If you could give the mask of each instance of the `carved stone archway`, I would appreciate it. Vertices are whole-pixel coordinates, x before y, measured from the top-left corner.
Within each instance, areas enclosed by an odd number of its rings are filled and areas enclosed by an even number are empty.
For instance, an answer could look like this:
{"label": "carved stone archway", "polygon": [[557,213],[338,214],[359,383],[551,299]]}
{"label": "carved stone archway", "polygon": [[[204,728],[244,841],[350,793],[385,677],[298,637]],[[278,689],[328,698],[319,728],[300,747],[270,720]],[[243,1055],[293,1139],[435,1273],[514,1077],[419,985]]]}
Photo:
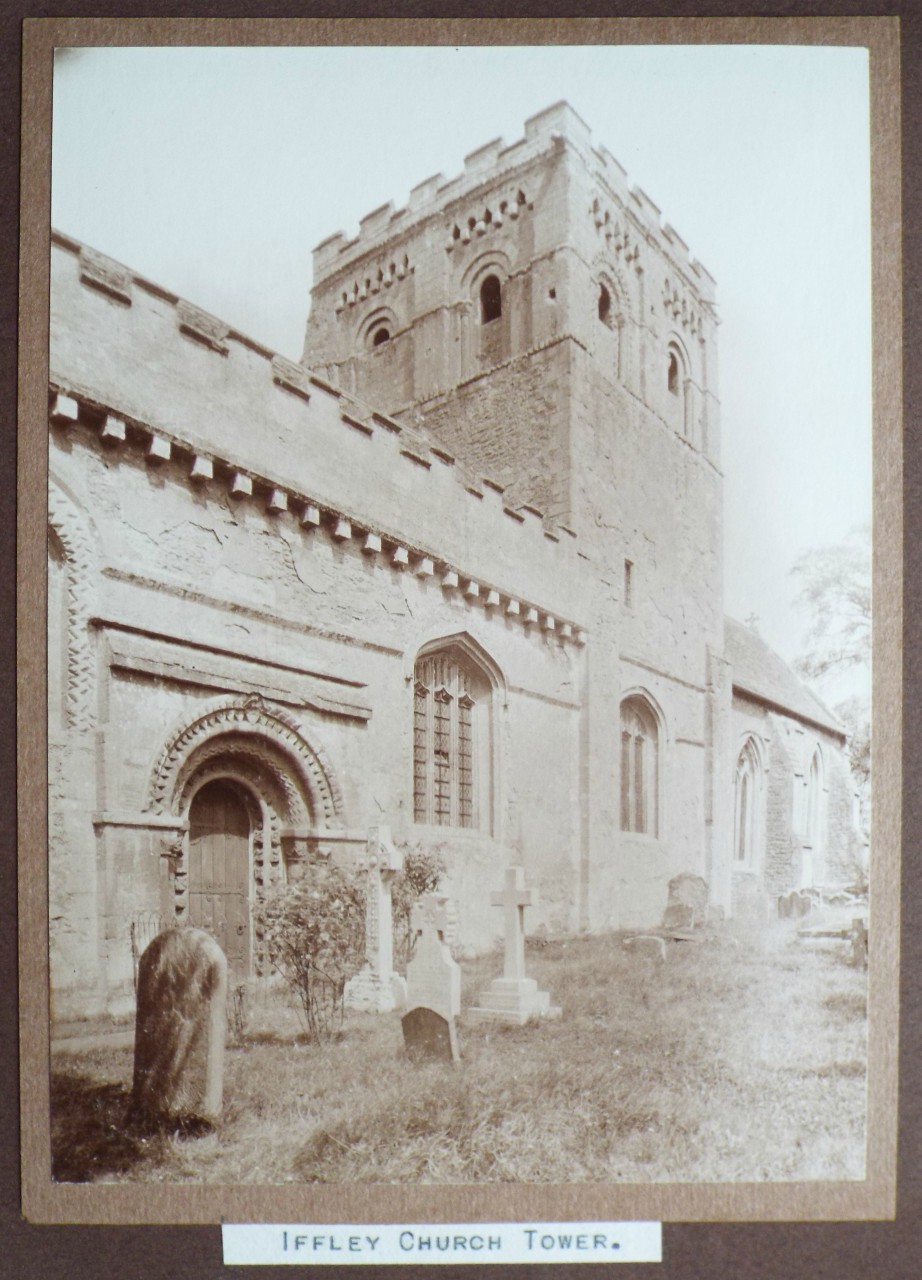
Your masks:
{"label": "carved stone archway", "polygon": [[261,764],[286,796],[292,821],[311,815],[315,823],[333,827],[341,825],[342,795],[323,750],[307,742],[296,720],[287,711],[265,701],[258,693],[209,701],[176,727],[152,771],[145,810],[179,815],[184,790],[190,776],[216,749]]}
{"label": "carved stone archway", "polygon": [[[146,811],[176,817],[179,834],[164,851],[170,865],[164,868],[169,915],[181,923],[189,920],[189,814],[196,795],[211,782],[225,781],[233,785],[245,803],[250,819],[250,901],[254,907],[286,881],[303,875],[314,831],[341,826],[341,794],[322,751],[307,742],[293,716],[255,694],[209,701],[177,726],[151,772]],[[256,920],[254,957],[257,973],[265,970],[265,957]]]}

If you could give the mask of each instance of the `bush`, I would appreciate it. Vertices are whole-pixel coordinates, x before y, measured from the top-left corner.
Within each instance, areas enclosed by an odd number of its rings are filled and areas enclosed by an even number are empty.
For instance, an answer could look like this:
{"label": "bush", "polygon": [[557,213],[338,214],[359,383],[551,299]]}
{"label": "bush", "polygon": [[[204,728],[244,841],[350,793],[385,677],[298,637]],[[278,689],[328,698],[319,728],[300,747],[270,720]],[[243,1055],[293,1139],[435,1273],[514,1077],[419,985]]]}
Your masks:
{"label": "bush", "polygon": [[392,911],[394,935],[394,953],[397,966],[404,969],[412,957],[416,940],[411,927],[411,915],[413,906],[423,895],[437,890],[447,870],[446,864],[440,849],[426,850],[418,846],[404,845],[404,869],[395,876],[392,886]]}
{"label": "bush", "polygon": [[309,1033],[314,1037],[329,1035],[342,1026],[344,985],[363,965],[365,946],[365,905],[363,892],[345,874],[333,865],[315,865],[308,868],[304,878],[262,904],[257,913],[257,922],[269,960],[284,979],[300,1003]]}

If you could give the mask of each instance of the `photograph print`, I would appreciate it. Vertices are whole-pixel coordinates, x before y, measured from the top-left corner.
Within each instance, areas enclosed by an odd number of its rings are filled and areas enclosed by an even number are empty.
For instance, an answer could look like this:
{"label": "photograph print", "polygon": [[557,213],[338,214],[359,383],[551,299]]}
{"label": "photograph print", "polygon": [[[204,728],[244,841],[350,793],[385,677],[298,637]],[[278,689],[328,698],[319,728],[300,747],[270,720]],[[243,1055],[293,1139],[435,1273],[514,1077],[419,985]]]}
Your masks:
{"label": "photograph print", "polygon": [[899,854],[871,844],[871,172],[868,49],[854,46],[608,45],[487,47],[59,47],[54,55],[48,437],[48,900],[51,1178],[55,1185],[361,1186],[859,1184],[868,1176],[869,881]]}

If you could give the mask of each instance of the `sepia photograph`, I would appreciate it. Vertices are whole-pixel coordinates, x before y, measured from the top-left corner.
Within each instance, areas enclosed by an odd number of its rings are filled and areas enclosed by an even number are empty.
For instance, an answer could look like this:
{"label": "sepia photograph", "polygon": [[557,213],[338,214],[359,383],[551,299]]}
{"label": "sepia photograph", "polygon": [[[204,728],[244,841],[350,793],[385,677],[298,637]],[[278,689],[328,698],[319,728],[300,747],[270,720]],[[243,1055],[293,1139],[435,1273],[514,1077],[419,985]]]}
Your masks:
{"label": "sepia photograph", "polygon": [[892,1156],[893,1098],[873,1109],[896,1025],[874,1003],[898,972],[874,931],[896,929],[899,845],[881,832],[871,761],[872,567],[888,499],[875,477],[872,329],[872,96],[868,47],[814,43],[483,44],[58,46],[54,51],[48,308],[47,749],[47,1157],[52,1187],[135,1188],[131,1221],[157,1220],[152,1188],[298,1188],[306,1212],[325,1187],[342,1188],[347,1222],[382,1188],[452,1188],[555,1188],[678,1188],[743,1190],[859,1188]]}

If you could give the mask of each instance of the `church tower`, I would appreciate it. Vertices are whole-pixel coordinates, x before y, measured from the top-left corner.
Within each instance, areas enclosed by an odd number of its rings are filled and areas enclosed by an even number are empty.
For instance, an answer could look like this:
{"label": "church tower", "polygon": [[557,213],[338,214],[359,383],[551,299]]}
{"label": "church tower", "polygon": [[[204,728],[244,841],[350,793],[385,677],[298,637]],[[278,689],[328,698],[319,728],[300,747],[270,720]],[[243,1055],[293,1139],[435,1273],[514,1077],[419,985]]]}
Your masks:
{"label": "church tower", "polygon": [[550,527],[563,526],[577,537],[589,647],[583,676],[583,777],[593,810],[585,850],[594,887],[605,882],[613,904],[624,885],[644,880],[643,862],[659,885],[671,867],[719,879],[715,853],[726,840],[719,797],[729,724],[729,689],[723,686],[722,497],[714,281],[645,193],[628,185],[625,172],[567,103],[558,103],[526,121],[524,137],[509,147],[497,139],[466,157],[464,173],[449,182],[438,174],[415,187],[404,210],[385,204],[364,217],[355,240],[336,234],[315,249],[312,301],[303,362],[334,384],[404,423],[422,426],[464,465],[504,487],[504,503],[538,509]]}

